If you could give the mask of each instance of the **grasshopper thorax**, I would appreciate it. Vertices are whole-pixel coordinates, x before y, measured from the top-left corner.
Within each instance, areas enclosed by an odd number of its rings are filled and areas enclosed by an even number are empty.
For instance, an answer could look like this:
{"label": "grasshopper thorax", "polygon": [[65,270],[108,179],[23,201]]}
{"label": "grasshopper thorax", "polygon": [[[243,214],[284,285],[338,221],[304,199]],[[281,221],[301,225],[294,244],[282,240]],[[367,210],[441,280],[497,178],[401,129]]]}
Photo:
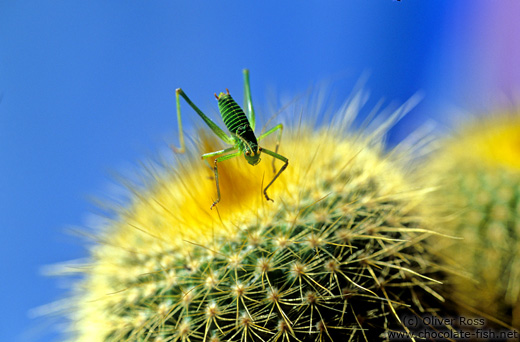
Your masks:
{"label": "grasshopper thorax", "polygon": [[233,134],[236,140],[236,143],[239,149],[243,154],[248,163],[254,166],[260,162],[260,158],[261,150],[258,145],[257,140],[253,132],[249,128],[247,131],[245,127],[241,127]]}

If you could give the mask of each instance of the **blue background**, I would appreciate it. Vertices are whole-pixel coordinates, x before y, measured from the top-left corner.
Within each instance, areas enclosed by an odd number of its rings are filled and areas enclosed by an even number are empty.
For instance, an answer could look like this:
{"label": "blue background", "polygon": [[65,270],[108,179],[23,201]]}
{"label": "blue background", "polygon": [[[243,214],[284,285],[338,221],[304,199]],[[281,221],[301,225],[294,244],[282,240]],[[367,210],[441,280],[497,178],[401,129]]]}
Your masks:
{"label": "blue background", "polygon": [[[41,276],[41,267],[87,256],[81,239],[66,232],[69,226],[90,226],[90,213],[97,209],[88,198],[113,193],[110,171],[128,172],[138,163],[165,149],[167,142],[177,142],[174,89],[181,86],[204,111],[217,111],[213,93],[228,88],[242,98],[242,67],[250,68],[253,98],[258,105],[301,94],[320,81],[330,81],[338,107],[362,75],[369,74],[366,84],[374,102],[383,97],[400,104],[419,90],[426,96],[424,101],[392,131],[389,142],[394,143],[428,120],[444,121],[442,108],[451,104],[477,106],[483,97],[477,82],[468,82],[465,76],[486,71],[478,60],[469,66],[465,62],[481,48],[478,34],[471,31],[484,1],[470,1],[458,6],[451,1],[382,0],[328,1],[197,2],[191,1],[3,1],[0,5],[0,258],[0,341],[51,341],[59,336],[55,318],[30,318],[30,310],[62,298],[67,281]],[[185,108],[187,127],[195,115]],[[472,47],[462,44],[469,35],[474,39]]]}

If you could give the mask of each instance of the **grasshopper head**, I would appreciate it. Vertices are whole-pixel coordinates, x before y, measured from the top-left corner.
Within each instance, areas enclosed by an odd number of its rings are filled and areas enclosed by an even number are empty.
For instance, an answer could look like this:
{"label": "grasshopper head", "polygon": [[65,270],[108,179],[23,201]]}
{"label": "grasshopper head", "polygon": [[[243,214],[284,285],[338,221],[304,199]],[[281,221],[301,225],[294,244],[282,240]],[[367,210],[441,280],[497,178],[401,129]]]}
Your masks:
{"label": "grasshopper head", "polygon": [[260,155],[260,150],[258,149],[255,151],[251,149],[246,148],[245,153],[244,151],[244,156],[248,163],[252,165],[252,166],[257,165],[260,161],[261,160]]}

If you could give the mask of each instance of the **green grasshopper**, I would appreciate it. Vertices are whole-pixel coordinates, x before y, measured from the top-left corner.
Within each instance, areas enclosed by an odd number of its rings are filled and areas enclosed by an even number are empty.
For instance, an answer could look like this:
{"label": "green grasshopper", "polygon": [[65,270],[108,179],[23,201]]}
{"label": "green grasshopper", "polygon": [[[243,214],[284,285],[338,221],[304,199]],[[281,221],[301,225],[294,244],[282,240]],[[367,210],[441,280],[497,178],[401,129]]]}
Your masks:
{"label": "green grasshopper", "polygon": [[[231,134],[228,135],[216,124],[199,109],[188,97],[181,88],[176,89],[176,98],[177,114],[180,142],[181,148],[171,147],[177,153],[184,153],[185,149],[184,138],[182,127],[180,105],[180,95],[188,103],[218,137],[226,143],[232,145],[231,147],[218,151],[208,153],[201,155],[202,159],[216,157],[213,168],[215,176],[217,192],[217,198],[213,203],[210,208],[211,209],[218,204],[221,198],[219,185],[219,181],[217,163],[236,157],[243,154],[248,163],[254,166],[260,162],[260,156],[262,152],[275,158],[281,160],[284,164],[263,191],[266,200],[274,201],[268,197],[267,190],[288,166],[288,159],[277,153],[280,142],[283,129],[283,125],[279,124],[261,135],[257,139],[254,133],[255,125],[255,113],[253,107],[250,89],[249,74],[249,70],[245,69],[243,71],[244,80],[245,106],[247,113],[247,117],[244,112],[231,96],[227,88],[225,93],[215,94],[218,104],[220,113],[226,127]],[[275,152],[259,146],[258,142],[278,130],[278,134]],[[273,170],[276,171],[273,158]]]}

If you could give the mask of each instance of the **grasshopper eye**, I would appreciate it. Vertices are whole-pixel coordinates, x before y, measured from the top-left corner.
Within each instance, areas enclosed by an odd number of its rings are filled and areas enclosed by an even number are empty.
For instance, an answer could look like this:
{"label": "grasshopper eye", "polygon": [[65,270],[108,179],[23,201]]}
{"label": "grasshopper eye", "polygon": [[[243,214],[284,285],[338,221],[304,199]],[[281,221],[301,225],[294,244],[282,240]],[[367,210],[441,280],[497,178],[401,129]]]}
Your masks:
{"label": "grasshopper eye", "polygon": [[250,151],[246,151],[245,155],[246,154],[248,156],[250,156],[251,152],[250,154]]}

